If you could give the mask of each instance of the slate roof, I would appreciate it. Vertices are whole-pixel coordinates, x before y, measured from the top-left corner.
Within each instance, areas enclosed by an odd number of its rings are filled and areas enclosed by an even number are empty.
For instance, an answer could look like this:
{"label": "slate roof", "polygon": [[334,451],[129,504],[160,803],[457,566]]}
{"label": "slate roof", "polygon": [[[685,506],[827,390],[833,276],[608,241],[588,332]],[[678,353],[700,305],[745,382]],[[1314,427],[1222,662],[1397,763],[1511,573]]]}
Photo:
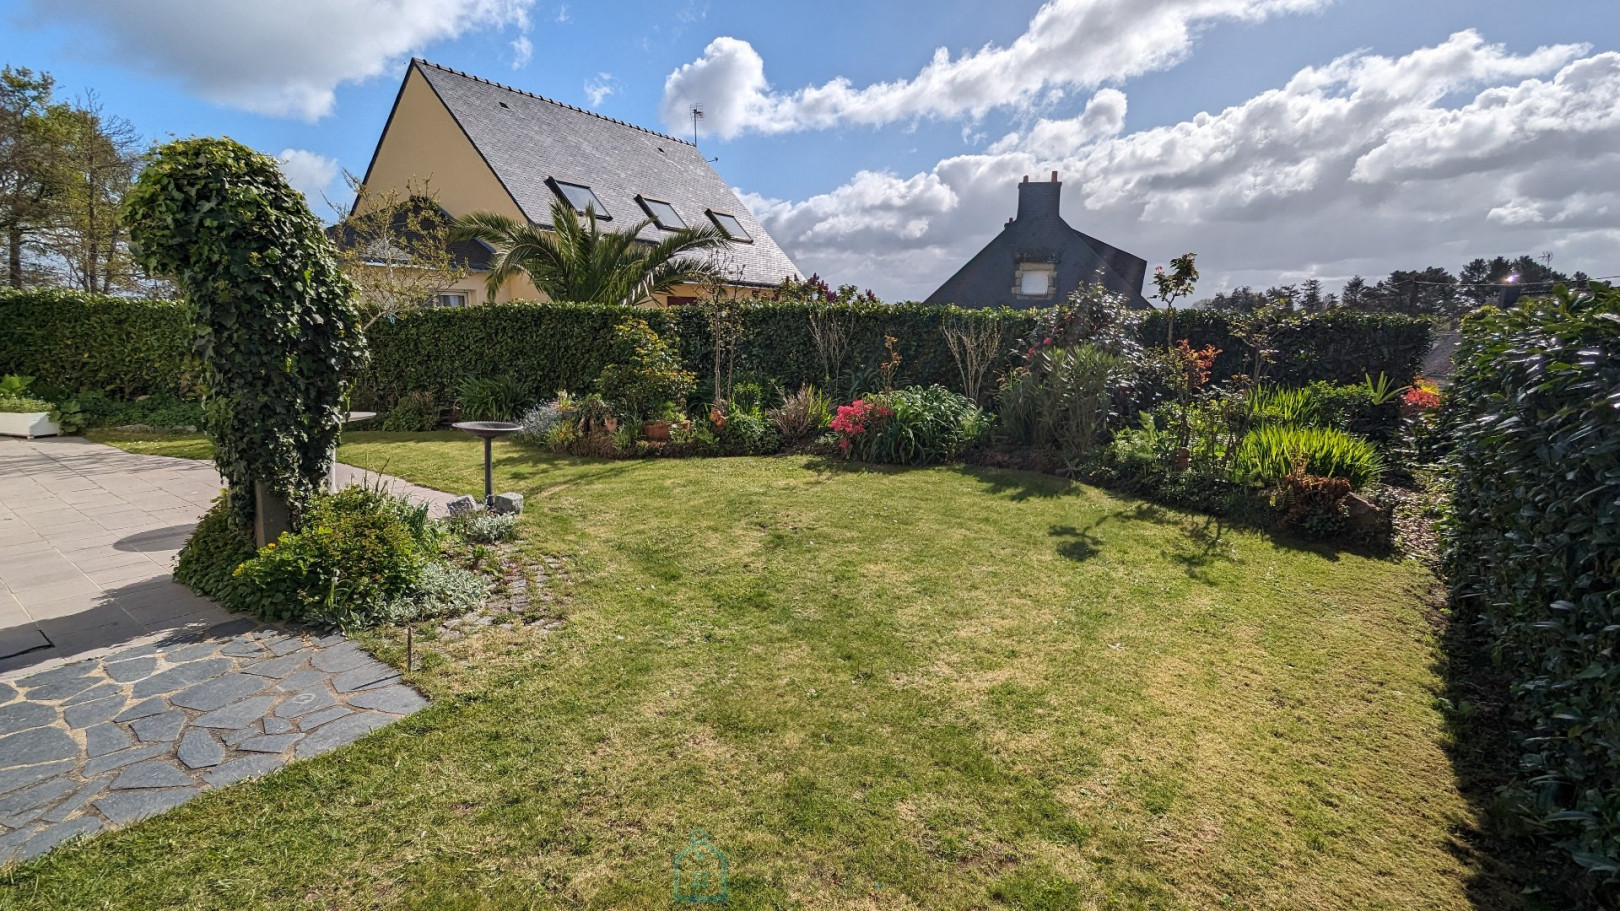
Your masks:
{"label": "slate roof", "polygon": [[[1151,306],[1142,295],[1147,269],[1147,261],[1069,226],[1059,214],[1061,185],[1054,171],[1052,181],[1020,182],[1017,216],[1005,225],[1002,231],[924,301],[931,305],[955,304],[967,308],[1007,306],[1022,309],[1051,306],[1062,301],[1083,283],[1097,283],[1127,296],[1133,309],[1145,309]],[[1056,276],[1049,293],[1037,299],[1013,293],[1019,265],[1025,262],[1052,263]]]}
{"label": "slate roof", "polygon": [[[726,262],[741,269],[740,284],[771,286],[801,273],[692,143],[415,58],[411,64],[419,70],[530,221],[549,228],[551,204],[558,198],[546,179],[588,186],[613,218],[605,226],[618,229],[648,217],[635,198],[638,194],[671,203],[688,226],[711,225],[706,209],[733,215],[753,238],[753,243],[732,243]],[[656,242],[667,233],[651,225],[639,237]]]}

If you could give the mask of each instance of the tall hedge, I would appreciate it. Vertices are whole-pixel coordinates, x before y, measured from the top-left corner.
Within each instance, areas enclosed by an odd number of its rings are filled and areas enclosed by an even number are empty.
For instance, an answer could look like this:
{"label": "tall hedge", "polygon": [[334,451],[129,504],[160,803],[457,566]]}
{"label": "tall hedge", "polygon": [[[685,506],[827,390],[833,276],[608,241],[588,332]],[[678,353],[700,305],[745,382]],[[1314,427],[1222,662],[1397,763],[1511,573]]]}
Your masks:
{"label": "tall hedge", "polygon": [[78,391],[95,390],[126,399],[159,392],[180,393],[194,373],[192,311],[184,301],[133,299],[53,289],[33,291],[0,291],[0,374],[31,375],[50,385]]}
{"label": "tall hedge", "polygon": [[[1336,309],[1317,314],[1295,314],[1285,319],[1272,338],[1276,354],[1266,376],[1281,385],[1296,386],[1320,380],[1351,385],[1382,373],[1395,383],[1406,383],[1418,374],[1423,359],[1433,347],[1433,325],[1428,319],[1417,317]],[[1235,316],[1221,311],[1177,311],[1174,316],[1174,339],[1187,339],[1194,349],[1211,344],[1222,351],[1211,373],[1218,379],[1251,371],[1253,348],[1233,334]],[[1146,315],[1140,333],[1144,344],[1162,346],[1166,340],[1165,311],[1156,310]]]}
{"label": "tall hedge", "polygon": [[1620,664],[1613,650],[1620,645],[1620,292],[1594,283],[1591,292],[1530,300],[1509,311],[1488,308],[1466,319],[1448,419],[1456,426],[1455,489],[1447,538],[1447,563],[1459,618],[1482,624],[1493,642],[1493,654],[1512,679],[1522,744],[1519,783],[1556,840],[1574,859],[1612,884],[1620,880]]}
{"label": "tall hedge", "polygon": [[[419,311],[373,325],[368,332],[373,361],[358,385],[357,404],[388,406],[406,392],[427,391],[447,402],[463,378],[513,373],[543,395],[557,389],[590,390],[606,361],[611,329],[629,310],[591,305],[531,303]],[[66,379],[60,384],[134,395],[173,388],[191,345],[184,304],[53,292],[19,292],[0,295],[0,371]],[[1431,344],[1430,324],[1424,319],[1395,315],[1332,311],[1289,318],[1276,335],[1277,359],[1270,372],[1280,383],[1303,384],[1319,379],[1351,384],[1382,372],[1400,383],[1414,375]],[[893,335],[902,360],[899,381],[961,386],[940,328],[948,319],[997,320],[1004,324],[1005,352],[991,374],[1000,374],[1012,361],[1015,340],[1029,334],[1035,323],[1034,311],[965,311],[916,305],[852,304],[839,306],[853,326],[846,369],[875,366],[885,356],[884,335]],[[736,374],[792,389],[805,382],[821,383],[822,373],[807,318],[815,303],[762,303],[748,308],[737,352]],[[1247,369],[1250,349],[1232,334],[1229,314],[1203,311],[1177,311],[1175,337],[1224,349],[1214,371],[1218,378]],[[637,312],[661,331],[676,328],[685,365],[707,384],[712,376],[712,343],[706,318],[696,307]],[[1148,313],[1139,333],[1145,345],[1163,345],[1164,313]]]}

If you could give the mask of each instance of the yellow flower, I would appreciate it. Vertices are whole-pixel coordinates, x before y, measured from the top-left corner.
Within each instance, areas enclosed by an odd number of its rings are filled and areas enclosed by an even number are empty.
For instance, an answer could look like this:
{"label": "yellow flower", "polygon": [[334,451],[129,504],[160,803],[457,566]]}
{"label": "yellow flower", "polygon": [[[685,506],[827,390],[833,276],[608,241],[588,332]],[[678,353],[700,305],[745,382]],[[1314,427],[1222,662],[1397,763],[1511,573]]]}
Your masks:
{"label": "yellow flower", "polygon": [[273,542],[269,542],[265,545],[266,549],[272,549],[276,547],[276,542],[272,541]]}
{"label": "yellow flower", "polygon": [[245,567],[245,562],[238,564],[233,571],[232,576],[239,576],[243,571]]}

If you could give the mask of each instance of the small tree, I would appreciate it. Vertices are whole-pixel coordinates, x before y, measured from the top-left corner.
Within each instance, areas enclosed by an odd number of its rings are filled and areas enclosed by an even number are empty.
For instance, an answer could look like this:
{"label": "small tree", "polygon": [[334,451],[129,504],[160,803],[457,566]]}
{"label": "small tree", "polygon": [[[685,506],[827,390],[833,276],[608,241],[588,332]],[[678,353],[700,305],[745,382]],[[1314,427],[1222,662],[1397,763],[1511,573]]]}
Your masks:
{"label": "small tree", "polygon": [[1191,295],[1199,276],[1195,265],[1196,253],[1189,252],[1170,261],[1170,271],[1166,271],[1164,267],[1156,267],[1153,278],[1156,288],[1155,296],[1166,306],[1167,347],[1174,346],[1174,300]]}
{"label": "small tree", "polygon": [[360,179],[346,172],[345,179],[355,195],[354,205],[339,209],[341,215],[333,231],[340,268],[357,289],[357,305],[367,329],[379,319],[390,318],[426,305],[470,274],[468,264],[453,250],[454,219],[439,206],[428,182],[409,183],[403,192],[395,189],[380,193],[368,190]]}
{"label": "small tree", "polygon": [[[340,272],[329,241],[300,194],[288,185],[275,161],[227,138],[173,141],[155,151],[125,201],[125,215],[136,260],[152,272],[174,277],[195,309],[198,347],[213,391],[208,424],[217,466],[229,483],[232,518],[245,525],[256,516],[255,484],[262,485],[266,510],[286,509],[286,521],[296,529],[309,498],[324,482],[339,435],[347,383],[365,363],[366,349],[352,302],[353,286]],[[277,515],[264,515],[261,530],[268,534]]]}

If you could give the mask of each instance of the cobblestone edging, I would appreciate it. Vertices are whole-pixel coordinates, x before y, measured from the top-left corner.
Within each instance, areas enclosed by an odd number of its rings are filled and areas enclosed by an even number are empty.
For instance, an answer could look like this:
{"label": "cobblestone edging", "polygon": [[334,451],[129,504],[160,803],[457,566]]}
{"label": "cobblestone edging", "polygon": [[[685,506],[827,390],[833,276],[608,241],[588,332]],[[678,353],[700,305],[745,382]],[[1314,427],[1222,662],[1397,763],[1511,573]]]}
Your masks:
{"label": "cobblestone edging", "polygon": [[290,761],[325,753],[426,706],[428,701],[402,682],[398,671],[374,659],[340,635],[319,636],[238,619],[196,634],[166,639],[0,683],[0,863],[36,857],[67,839],[130,823],[181,804],[205,790],[268,773]]}

